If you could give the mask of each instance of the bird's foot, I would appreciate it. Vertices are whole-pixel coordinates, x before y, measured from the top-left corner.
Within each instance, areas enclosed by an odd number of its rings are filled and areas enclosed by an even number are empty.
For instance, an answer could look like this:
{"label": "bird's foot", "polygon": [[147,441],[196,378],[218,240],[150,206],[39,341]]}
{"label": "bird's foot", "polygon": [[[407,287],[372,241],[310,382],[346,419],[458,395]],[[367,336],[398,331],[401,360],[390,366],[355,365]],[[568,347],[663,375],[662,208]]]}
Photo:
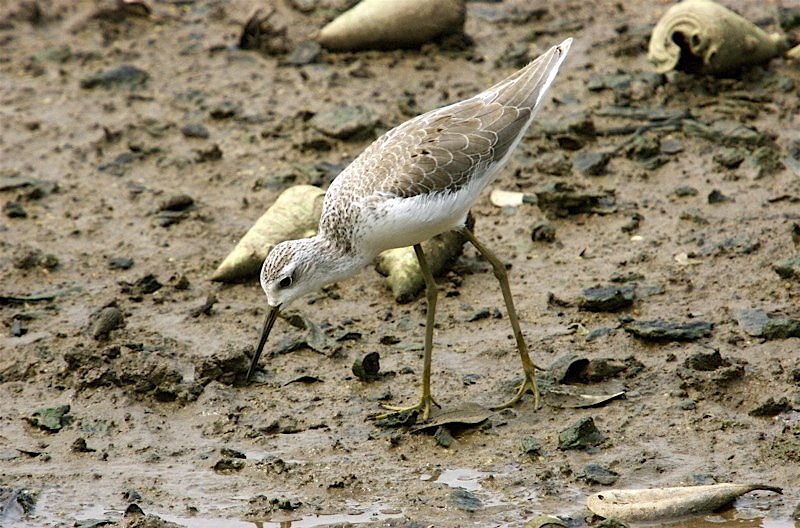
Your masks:
{"label": "bird's foot", "polygon": [[391,412],[380,415],[375,418],[380,419],[389,417],[391,415],[404,412],[414,411],[418,412],[422,422],[423,421],[427,420],[430,414],[431,404],[432,404],[440,408],[442,407],[429,395],[423,395],[417,404],[409,406],[396,406],[384,404],[381,405],[383,408]]}
{"label": "bird's foot", "polygon": [[522,383],[518,386],[516,394],[508,401],[498,406],[492,407],[492,410],[500,410],[511,407],[521,400],[524,395],[529,391],[533,394],[534,402],[534,408],[538,410],[540,407],[540,393],[537,384],[534,372],[525,372],[525,377]]}

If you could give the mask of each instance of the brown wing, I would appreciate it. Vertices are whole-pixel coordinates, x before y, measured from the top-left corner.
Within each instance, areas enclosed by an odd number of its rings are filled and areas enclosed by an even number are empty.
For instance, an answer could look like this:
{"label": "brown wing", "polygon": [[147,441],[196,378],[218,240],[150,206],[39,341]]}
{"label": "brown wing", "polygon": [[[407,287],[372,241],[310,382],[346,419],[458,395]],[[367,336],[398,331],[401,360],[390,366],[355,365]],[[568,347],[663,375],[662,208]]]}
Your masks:
{"label": "brown wing", "polygon": [[[483,92],[467,100],[429,112],[411,120],[388,132],[373,143],[347,167],[334,183],[338,196],[338,215],[348,214],[356,201],[378,199],[379,195],[410,197],[425,193],[457,190],[468,182],[476,170],[504,158],[519,137],[523,134],[564,59],[572,40],[568,39],[559,46],[555,46],[527,66]],[[322,224],[333,211],[327,199]]]}
{"label": "brown wing", "polygon": [[394,174],[379,179],[375,190],[400,197],[408,197],[431,192],[456,190],[468,182],[476,168],[502,158],[521,132],[530,115],[530,110],[504,106],[497,103],[487,103],[478,99],[472,99],[453,107],[447,112],[426,115],[399,128],[390,140],[383,144],[381,154],[390,157],[400,163],[390,165]]}

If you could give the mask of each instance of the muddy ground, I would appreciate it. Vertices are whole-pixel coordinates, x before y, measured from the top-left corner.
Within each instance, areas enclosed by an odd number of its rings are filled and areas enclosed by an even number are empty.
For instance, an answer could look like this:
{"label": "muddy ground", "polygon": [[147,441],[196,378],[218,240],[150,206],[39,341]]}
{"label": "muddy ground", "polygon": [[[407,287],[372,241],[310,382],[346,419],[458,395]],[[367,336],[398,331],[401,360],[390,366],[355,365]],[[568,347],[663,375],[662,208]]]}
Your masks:
{"label": "muddy ground", "polygon": [[[694,526],[796,526],[800,499],[800,328],[798,262],[777,274],[775,267],[797,254],[800,237],[800,68],[780,58],[727,79],[652,73],[645,56],[649,31],[669,4],[643,1],[469,2],[466,35],[413,50],[332,54],[286,65],[288,55],[343,7],[344,1],[275,2],[274,25],[288,31],[271,42],[273,55],[238,48],[241,27],[260,2],[153,1],[150,17],[103,2],[4,2],[0,12],[0,316],[0,485],[3,489],[2,526],[71,526],[88,518],[118,522],[129,505],[182,526],[271,526],[294,518],[293,527],[353,522],[371,526],[520,526],[539,513],[558,514],[577,527],[592,521],[585,496],[610,487],[646,487],[734,481],[783,486],[784,496],[758,491],[738,500],[736,510],[694,521]],[[508,263],[523,328],[537,363],[546,367],[569,355],[592,361],[599,374],[572,387],[599,394],[625,389],[625,396],[592,408],[533,407],[530,398],[478,425],[419,431],[379,428],[371,421],[383,402],[406,403],[418,395],[425,299],[398,305],[374,269],[296,303],[293,309],[321,327],[329,341],[315,350],[303,345],[305,333],[279,319],[253,385],[242,382],[267,304],[256,279],[228,286],[208,280],[219,262],[283,189],[302,182],[324,186],[378,134],[418,113],[474,94],[569,35],[576,41],[540,117],[492,188],[536,193],[555,181],[571,186],[570,193],[613,195],[568,212],[561,206],[496,207],[487,194],[475,205],[476,233]],[[521,372],[499,290],[487,263],[468,247],[440,283],[432,390],[446,411],[469,401],[489,406],[509,397]],[[346,103],[365,107],[371,114],[356,137],[338,140],[311,127],[310,118]],[[584,449],[559,449],[559,433],[589,416],[605,439]],[[701,331],[682,340],[637,338],[630,325],[659,319]],[[586,288],[615,285],[623,290],[622,306],[592,312],[580,303]],[[371,351],[380,353],[382,376],[368,383],[352,375],[351,364]],[[742,1],[727,3],[772,30],[777,5]],[[125,66],[120,84],[95,85],[95,73]],[[555,230],[554,240],[531,240],[534,225],[545,219]],[[63,405],[70,410],[47,421],[37,409]]]}

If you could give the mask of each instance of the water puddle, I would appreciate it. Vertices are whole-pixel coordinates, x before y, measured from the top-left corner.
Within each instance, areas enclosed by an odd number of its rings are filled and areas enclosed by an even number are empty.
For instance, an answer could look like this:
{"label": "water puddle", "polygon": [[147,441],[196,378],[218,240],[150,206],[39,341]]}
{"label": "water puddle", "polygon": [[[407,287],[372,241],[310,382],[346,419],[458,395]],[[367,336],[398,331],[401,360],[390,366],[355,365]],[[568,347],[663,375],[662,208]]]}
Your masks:
{"label": "water puddle", "polygon": [[[276,512],[273,520],[254,521],[209,517],[189,517],[153,512],[148,512],[162,519],[189,528],[312,528],[322,526],[359,524],[386,520],[403,516],[398,510],[391,510],[382,506],[378,506],[356,513],[308,515],[294,515],[290,512]],[[93,508],[83,512],[77,519],[121,519],[124,512],[117,510],[110,510],[99,508]]]}
{"label": "water puddle", "polygon": [[490,473],[483,472],[472,469],[463,468],[459,469],[455,469],[443,470],[434,481],[431,477],[421,479],[424,480],[432,480],[436,483],[441,483],[453,488],[462,488],[471,491],[481,491],[482,487],[480,483],[481,479],[488,477]]}

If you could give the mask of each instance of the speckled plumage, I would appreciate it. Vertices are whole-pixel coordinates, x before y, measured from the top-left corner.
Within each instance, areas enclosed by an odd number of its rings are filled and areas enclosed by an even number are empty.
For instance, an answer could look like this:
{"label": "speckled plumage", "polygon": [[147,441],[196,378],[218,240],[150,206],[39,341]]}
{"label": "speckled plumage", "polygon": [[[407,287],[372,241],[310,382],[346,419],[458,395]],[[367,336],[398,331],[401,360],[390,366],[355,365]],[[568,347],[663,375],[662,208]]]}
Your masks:
{"label": "speckled plumage", "polygon": [[[462,228],[470,207],[508,159],[530,125],[571,45],[571,39],[567,39],[509,77],[471,98],[421,115],[387,132],[366,148],[332,183],[326,194],[318,232],[314,237],[280,243],[271,251],[262,268],[261,281],[272,311],[253,361],[255,365],[275,316],[274,312],[303,294],[322,286],[352,276],[385,249],[415,245],[445,231]],[[470,240],[492,263],[497,275],[499,263],[470,233]],[[528,357],[514,314],[512,319],[521,353]],[[509,311],[513,309],[505,277],[499,277]],[[528,358],[525,375],[532,376],[533,365]],[[417,255],[422,267],[424,258],[418,249]],[[426,280],[431,304],[431,282]],[[430,347],[428,343],[425,356],[429,359]]]}

